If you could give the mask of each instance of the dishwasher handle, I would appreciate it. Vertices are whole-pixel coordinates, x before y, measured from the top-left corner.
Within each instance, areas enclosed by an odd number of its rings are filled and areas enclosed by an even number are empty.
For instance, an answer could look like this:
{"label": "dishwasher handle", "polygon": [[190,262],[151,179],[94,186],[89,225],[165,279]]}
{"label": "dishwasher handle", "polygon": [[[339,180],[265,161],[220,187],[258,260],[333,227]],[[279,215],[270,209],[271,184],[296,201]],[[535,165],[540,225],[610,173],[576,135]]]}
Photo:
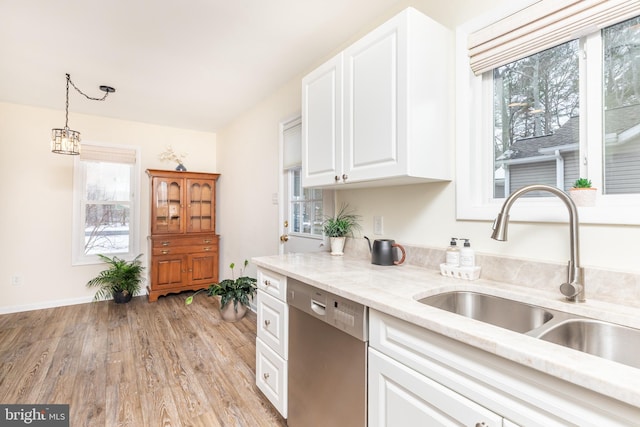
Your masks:
{"label": "dishwasher handle", "polygon": [[326,312],[326,305],[322,304],[317,301],[313,299],[311,299],[311,310],[317,314],[321,316],[325,316]]}

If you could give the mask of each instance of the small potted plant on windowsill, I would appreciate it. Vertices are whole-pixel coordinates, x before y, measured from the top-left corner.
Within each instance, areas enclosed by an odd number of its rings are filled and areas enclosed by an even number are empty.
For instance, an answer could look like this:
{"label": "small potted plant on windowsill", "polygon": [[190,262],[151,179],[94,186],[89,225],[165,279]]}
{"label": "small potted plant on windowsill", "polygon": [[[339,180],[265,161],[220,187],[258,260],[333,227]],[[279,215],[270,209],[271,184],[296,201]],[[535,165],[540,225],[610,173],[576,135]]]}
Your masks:
{"label": "small potted plant on windowsill", "polygon": [[218,283],[211,284],[207,289],[201,290],[186,298],[185,302],[186,306],[192,303],[196,294],[202,291],[206,291],[208,296],[220,296],[220,311],[222,319],[228,322],[235,322],[242,319],[245,315],[252,299],[256,292],[257,288],[256,284],[257,280],[248,276],[244,276],[244,270],[249,263],[246,259],[240,272],[240,277],[234,279],[234,263],[230,264],[232,278],[223,280]]}
{"label": "small potted plant on windowsill", "polygon": [[595,206],[596,195],[597,193],[597,189],[592,187],[591,180],[584,178],[578,178],[574,183],[573,187],[569,189],[569,193],[576,206],[587,207],[591,207]]}
{"label": "small potted plant on windowsill", "polygon": [[115,256],[111,258],[101,254],[97,256],[103,261],[109,265],[108,269],[104,270],[97,276],[87,282],[86,287],[98,287],[94,298],[96,301],[112,297],[116,303],[126,303],[130,301],[134,295],[140,292],[142,277],[142,272],[144,268],[141,264],[140,258],[143,254],[140,254],[130,261],[126,261]]}
{"label": "small potted plant on windowsill", "polygon": [[343,255],[343,252],[346,236],[351,235],[352,237],[354,230],[359,228],[360,226],[358,222],[360,216],[348,211],[347,212],[348,205],[343,205],[338,214],[332,217],[326,217],[323,223],[323,233],[330,238],[331,250],[331,255]]}

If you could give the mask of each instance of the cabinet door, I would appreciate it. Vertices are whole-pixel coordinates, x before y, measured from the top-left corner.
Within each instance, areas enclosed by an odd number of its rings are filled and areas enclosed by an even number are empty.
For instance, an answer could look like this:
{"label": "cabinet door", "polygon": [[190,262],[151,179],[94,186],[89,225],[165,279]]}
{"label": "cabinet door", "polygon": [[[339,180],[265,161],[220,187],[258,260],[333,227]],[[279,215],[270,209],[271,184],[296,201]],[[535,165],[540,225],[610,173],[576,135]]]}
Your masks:
{"label": "cabinet door", "polygon": [[187,179],[187,207],[186,211],[187,215],[187,232],[215,232],[215,181],[204,179]]}
{"label": "cabinet door", "polygon": [[369,427],[385,426],[392,427],[396,426],[401,427],[412,425],[429,426],[472,426],[495,427],[502,426],[503,418],[448,388],[395,361],[372,348],[369,347],[368,392]]}
{"label": "cabinet door", "polygon": [[288,413],[288,373],[286,361],[265,344],[260,338],[256,338],[256,385],[269,400],[283,417],[287,419]]}
{"label": "cabinet door", "polygon": [[405,87],[407,78],[406,73],[406,25],[403,15],[399,15],[376,29],[344,51],[344,157],[343,168],[348,182],[354,182],[406,174],[406,129],[403,125],[403,118],[406,113]]}
{"label": "cabinet door", "polygon": [[218,256],[217,251],[212,251],[210,252],[198,253],[189,255],[189,266],[188,270],[189,274],[189,281],[191,285],[200,284],[210,284],[218,281]]}
{"label": "cabinet door", "polygon": [[334,184],[341,179],[342,171],[342,53],[324,64],[302,79],[302,85],[302,175],[303,186],[308,187]]}
{"label": "cabinet door", "polygon": [[186,255],[162,255],[160,256],[154,256],[152,262],[151,282],[153,289],[164,288],[175,288],[181,286],[184,280],[184,276],[187,270],[187,259]]}
{"label": "cabinet door", "polygon": [[154,177],[152,183],[152,218],[151,220],[152,234],[157,234],[180,233],[184,232],[183,204],[183,180],[179,179]]}
{"label": "cabinet door", "polygon": [[288,359],[288,307],[286,303],[275,298],[260,290],[257,292],[257,336],[263,340],[266,344],[286,360]]}

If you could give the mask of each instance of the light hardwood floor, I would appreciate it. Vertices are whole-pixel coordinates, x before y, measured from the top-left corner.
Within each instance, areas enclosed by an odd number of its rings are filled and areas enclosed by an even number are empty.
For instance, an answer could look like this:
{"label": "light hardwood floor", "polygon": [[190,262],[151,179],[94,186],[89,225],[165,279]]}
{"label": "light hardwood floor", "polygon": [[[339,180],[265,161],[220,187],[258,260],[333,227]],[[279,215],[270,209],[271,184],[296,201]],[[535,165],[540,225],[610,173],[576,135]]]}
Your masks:
{"label": "light hardwood floor", "polygon": [[256,318],[253,312],[238,323],[227,323],[221,320],[215,299],[200,294],[191,306],[185,306],[184,299],[189,293],[161,297],[156,303],[148,303],[146,297],[136,297],[128,304],[119,305],[108,301],[12,314],[0,315],[0,404],[70,404],[70,426],[110,427],[115,426],[286,426],[285,422],[255,386],[255,350]]}

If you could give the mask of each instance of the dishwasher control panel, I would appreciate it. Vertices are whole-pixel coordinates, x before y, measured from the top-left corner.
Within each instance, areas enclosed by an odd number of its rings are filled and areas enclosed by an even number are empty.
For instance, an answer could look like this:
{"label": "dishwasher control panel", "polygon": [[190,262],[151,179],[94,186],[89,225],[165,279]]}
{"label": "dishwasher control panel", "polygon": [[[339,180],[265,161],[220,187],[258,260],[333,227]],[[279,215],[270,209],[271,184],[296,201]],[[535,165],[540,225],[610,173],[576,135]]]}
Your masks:
{"label": "dishwasher control panel", "polygon": [[287,302],[291,307],[296,308],[321,320],[341,330],[350,335],[363,341],[368,341],[367,318],[367,307],[361,304],[320,289],[294,279],[288,278],[287,287]]}

